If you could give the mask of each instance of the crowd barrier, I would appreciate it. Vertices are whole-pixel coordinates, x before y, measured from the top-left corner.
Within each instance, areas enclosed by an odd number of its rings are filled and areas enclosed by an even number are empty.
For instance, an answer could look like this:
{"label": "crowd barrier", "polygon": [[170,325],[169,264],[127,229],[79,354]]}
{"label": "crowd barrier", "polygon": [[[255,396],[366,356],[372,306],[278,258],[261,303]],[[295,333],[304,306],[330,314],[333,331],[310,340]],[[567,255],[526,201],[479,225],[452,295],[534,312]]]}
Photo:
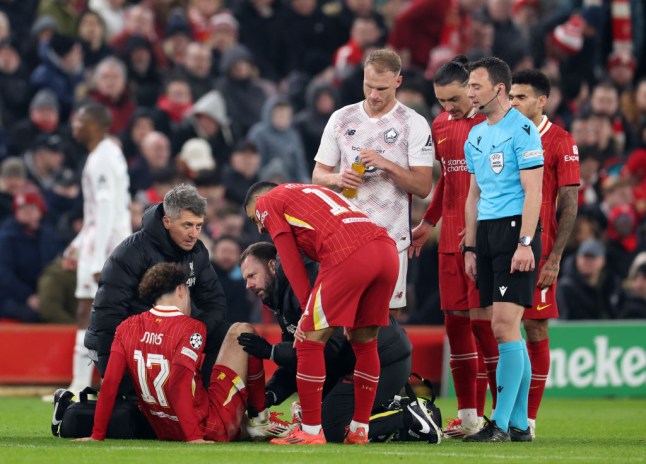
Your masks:
{"label": "crowd barrier", "polygon": [[[72,325],[46,324],[16,324],[0,322],[0,385],[66,385],[70,383],[72,375],[72,356],[75,342],[76,326]],[[443,327],[427,326],[410,326],[406,328],[413,345],[413,371],[437,384],[442,376],[443,349],[444,331]],[[280,327],[272,324],[257,327],[258,332],[272,343],[280,341]],[[271,376],[277,366],[272,362],[265,362],[266,378]]]}

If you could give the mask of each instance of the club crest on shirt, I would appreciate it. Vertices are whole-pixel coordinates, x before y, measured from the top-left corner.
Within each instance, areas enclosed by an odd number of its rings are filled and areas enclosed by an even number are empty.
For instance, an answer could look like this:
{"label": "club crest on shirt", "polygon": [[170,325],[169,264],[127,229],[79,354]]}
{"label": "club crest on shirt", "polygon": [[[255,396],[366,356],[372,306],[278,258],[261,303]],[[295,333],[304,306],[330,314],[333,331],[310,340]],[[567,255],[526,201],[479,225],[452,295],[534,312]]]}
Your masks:
{"label": "club crest on shirt", "polygon": [[391,128],[384,132],[384,139],[386,143],[392,143],[396,142],[397,138],[398,138],[399,134],[394,128]]}
{"label": "club crest on shirt", "polygon": [[490,166],[492,170],[495,174],[499,174],[504,167],[504,157],[502,152],[494,152],[489,155],[490,161]]}
{"label": "club crest on shirt", "polygon": [[191,347],[197,350],[201,347],[203,343],[203,339],[200,333],[194,333],[190,338],[190,343]]}

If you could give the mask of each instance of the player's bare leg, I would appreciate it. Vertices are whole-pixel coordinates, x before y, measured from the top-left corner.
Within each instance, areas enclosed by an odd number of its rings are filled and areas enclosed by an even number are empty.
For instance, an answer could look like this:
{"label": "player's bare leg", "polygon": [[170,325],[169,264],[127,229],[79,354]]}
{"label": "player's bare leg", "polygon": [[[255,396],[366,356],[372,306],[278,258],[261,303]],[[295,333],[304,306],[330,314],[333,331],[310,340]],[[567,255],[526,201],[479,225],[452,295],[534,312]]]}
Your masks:
{"label": "player's bare leg", "polygon": [[524,325],[527,337],[527,347],[531,363],[532,373],[528,404],[528,421],[531,435],[535,438],[536,422],[537,414],[543,395],[549,371],[550,363],[549,335],[548,330],[548,319],[524,319]]}

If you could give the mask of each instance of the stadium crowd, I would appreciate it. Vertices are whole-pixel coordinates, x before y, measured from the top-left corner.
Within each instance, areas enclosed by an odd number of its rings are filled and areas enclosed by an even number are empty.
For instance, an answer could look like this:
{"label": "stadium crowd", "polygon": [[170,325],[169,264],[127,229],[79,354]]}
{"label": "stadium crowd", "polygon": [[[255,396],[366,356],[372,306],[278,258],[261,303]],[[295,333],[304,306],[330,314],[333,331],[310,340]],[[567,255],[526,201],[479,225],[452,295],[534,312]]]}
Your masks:
{"label": "stadium crowd", "polygon": [[[402,55],[405,75],[396,97],[431,121],[441,112],[431,85],[436,70],[460,52],[472,60],[494,55],[505,60],[513,71],[538,67],[550,77],[553,91],[544,110],[552,122],[570,131],[578,147],[581,175],[578,216],[562,261],[558,298],[562,319],[646,318],[646,16],[644,5],[638,0],[330,0],[20,0],[0,3],[0,318],[31,322],[75,322],[75,272],[63,269],[60,256],[82,226],[81,174],[88,150],[72,137],[71,122],[80,106],[92,100],[111,110],[110,132],[120,144],[129,165],[132,229],[139,230],[144,209],[161,201],[174,184],[193,183],[209,202],[201,235],[226,296],[229,322],[256,322],[270,315],[246,288],[238,262],[243,249],[261,238],[241,209],[247,189],[258,180],[309,182],[323,131],[330,115],[338,108],[363,100],[363,59],[369,51],[386,45]],[[432,238],[408,270],[408,306],[399,316],[405,323],[442,323],[437,280],[437,237]],[[418,224],[427,205],[415,199],[411,223]]]}

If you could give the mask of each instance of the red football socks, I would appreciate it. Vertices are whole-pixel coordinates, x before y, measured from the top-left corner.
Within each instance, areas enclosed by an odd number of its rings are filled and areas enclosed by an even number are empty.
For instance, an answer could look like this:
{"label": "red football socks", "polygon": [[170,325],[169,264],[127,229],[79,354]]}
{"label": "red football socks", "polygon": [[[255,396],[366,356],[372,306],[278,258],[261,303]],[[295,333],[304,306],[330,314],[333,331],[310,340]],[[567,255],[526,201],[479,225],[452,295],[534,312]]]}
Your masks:
{"label": "red football socks", "polygon": [[319,426],[321,423],[321,415],[322,393],[326,372],[324,356],[324,345],[323,343],[306,340],[302,342],[297,342],[297,373],[296,377],[297,383],[297,387],[302,410],[302,424],[310,426]]}
{"label": "red football socks", "polygon": [[248,404],[258,412],[264,411],[265,397],[265,374],[263,364],[263,360],[255,357],[256,356],[249,356],[247,378]]}
{"label": "red football socks", "polygon": [[380,372],[380,362],[377,347],[377,341],[376,339],[366,343],[351,343],[356,359],[354,374],[355,407],[354,411],[353,420],[360,423],[368,424],[376,395]]}
{"label": "red football socks", "polygon": [[496,405],[497,388],[496,377],[496,370],[499,358],[498,349],[498,344],[493,333],[491,326],[491,322],[487,320],[472,320],[471,325],[474,335],[478,342],[483,354],[490,389],[492,397],[492,408],[495,409]]}
{"label": "red football socks", "polygon": [[478,371],[478,353],[469,318],[449,314],[445,314],[445,325],[450,347],[450,367],[458,403],[458,410],[469,409],[476,409],[476,379]]}
{"label": "red football socks", "polygon": [[528,408],[528,419],[536,419],[538,410],[542,399],[549,372],[550,364],[550,359],[549,338],[541,341],[532,343],[527,342],[527,348],[531,364],[532,373],[529,393]]}
{"label": "red football socks", "polygon": [[483,353],[478,343],[478,372],[476,382],[476,391],[477,413],[478,417],[483,417],[486,403],[486,399],[488,387],[488,378]]}

